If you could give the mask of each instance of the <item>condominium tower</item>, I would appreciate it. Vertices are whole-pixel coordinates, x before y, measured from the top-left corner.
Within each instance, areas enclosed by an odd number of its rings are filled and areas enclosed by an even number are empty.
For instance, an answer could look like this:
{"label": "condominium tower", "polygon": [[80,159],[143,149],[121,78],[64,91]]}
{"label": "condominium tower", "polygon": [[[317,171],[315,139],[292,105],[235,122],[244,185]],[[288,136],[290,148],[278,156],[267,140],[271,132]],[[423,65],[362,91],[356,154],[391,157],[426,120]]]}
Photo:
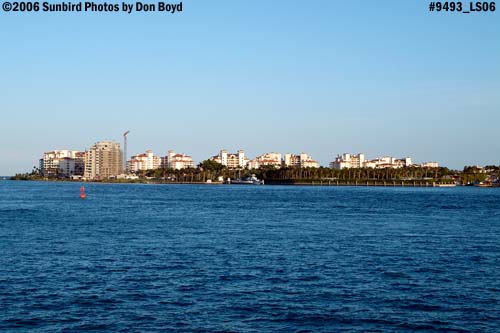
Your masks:
{"label": "condominium tower", "polygon": [[127,171],[135,173],[136,172],[141,171],[159,169],[161,162],[161,157],[154,155],[153,150],[148,150],[144,153],[132,156],[131,160],[127,161]]}
{"label": "condominium tower", "polygon": [[188,155],[184,154],[179,154],[172,150],[169,150],[168,153],[163,159],[162,167],[169,169],[182,170],[180,169],[190,168],[194,168],[194,163],[192,157]]}
{"label": "condominium tower", "polygon": [[302,153],[298,155],[288,153],[284,155],[284,165],[288,167],[314,168],[319,168],[319,163],[316,161],[312,159],[312,157],[305,153]]}
{"label": "condominium tower", "polygon": [[240,150],[236,153],[229,153],[224,149],[219,152],[219,154],[212,157],[211,159],[231,169],[245,168],[248,162],[248,160],[245,156],[244,150]]}
{"label": "condominium tower", "polygon": [[345,153],[341,155],[338,155],[334,161],[330,163],[330,167],[334,169],[355,168],[361,168],[365,167],[365,155],[361,153],[357,154]]}
{"label": "condominium tower", "polygon": [[94,145],[86,152],[85,163],[85,178],[91,180],[97,180],[106,179],[111,177],[115,177],[123,172],[123,156],[120,148],[120,144],[112,141],[101,141],[103,142],[98,142]]}
{"label": "condominium tower", "polygon": [[54,151],[45,152],[42,159],[40,161],[40,171],[44,177],[57,177],[68,178],[75,175],[83,175],[84,167],[84,157],[86,153],[74,150],[52,150]]}

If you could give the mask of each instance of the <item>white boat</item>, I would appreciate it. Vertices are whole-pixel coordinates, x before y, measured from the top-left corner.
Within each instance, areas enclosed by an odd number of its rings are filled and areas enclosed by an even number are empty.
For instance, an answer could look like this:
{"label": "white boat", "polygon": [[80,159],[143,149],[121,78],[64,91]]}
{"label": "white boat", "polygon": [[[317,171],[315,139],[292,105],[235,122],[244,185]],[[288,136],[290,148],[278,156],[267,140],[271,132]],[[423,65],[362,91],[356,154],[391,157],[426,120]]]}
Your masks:
{"label": "white boat", "polygon": [[456,187],[456,184],[452,183],[448,184],[436,184],[435,187]]}
{"label": "white boat", "polygon": [[253,174],[250,176],[232,180],[230,182],[231,184],[246,185],[263,185],[265,181],[257,179],[255,175]]}

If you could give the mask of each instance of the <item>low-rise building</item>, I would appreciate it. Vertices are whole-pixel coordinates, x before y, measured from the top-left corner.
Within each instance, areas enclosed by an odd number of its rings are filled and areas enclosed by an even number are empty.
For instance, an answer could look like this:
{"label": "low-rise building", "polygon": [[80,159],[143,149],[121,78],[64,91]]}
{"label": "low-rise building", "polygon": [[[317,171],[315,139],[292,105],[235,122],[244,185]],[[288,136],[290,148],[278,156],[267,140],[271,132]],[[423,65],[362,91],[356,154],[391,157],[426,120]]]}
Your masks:
{"label": "low-rise building", "polygon": [[384,156],[373,160],[369,160],[365,161],[365,163],[364,167],[369,168],[382,169],[387,168],[391,168],[396,169],[406,167],[413,165],[412,161],[410,157],[407,157],[399,159],[392,157],[388,156]]}
{"label": "low-rise building", "polygon": [[388,156],[382,156],[384,157],[379,157],[375,159],[366,161],[364,167],[371,168],[379,169],[390,168],[394,168],[395,166],[394,162],[395,158]]}
{"label": "low-rise building", "polygon": [[334,161],[330,163],[330,167],[334,169],[355,168],[372,168],[376,169],[387,168],[398,168],[407,167],[413,165],[412,159],[409,157],[399,159],[389,156],[385,156],[370,160],[366,160],[365,155],[361,153],[357,154],[353,154],[346,153],[338,156]]}
{"label": "low-rise building", "polygon": [[116,179],[121,180],[138,180],[139,178],[140,177],[134,174],[121,174],[117,176],[116,175]]}
{"label": "low-rise building", "polygon": [[421,167],[428,168],[437,168],[439,167],[439,163],[437,162],[425,162],[421,164]]}

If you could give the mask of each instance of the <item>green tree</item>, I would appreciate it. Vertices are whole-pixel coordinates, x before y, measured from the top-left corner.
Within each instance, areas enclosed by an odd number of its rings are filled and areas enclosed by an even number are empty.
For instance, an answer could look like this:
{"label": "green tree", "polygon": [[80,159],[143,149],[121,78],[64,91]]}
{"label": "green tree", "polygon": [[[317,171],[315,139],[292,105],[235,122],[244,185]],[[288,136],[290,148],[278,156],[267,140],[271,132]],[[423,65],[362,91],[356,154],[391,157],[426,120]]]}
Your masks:
{"label": "green tree", "polygon": [[205,160],[198,165],[199,168],[205,171],[220,172],[224,169],[224,166],[221,164],[213,160],[207,159],[209,160]]}

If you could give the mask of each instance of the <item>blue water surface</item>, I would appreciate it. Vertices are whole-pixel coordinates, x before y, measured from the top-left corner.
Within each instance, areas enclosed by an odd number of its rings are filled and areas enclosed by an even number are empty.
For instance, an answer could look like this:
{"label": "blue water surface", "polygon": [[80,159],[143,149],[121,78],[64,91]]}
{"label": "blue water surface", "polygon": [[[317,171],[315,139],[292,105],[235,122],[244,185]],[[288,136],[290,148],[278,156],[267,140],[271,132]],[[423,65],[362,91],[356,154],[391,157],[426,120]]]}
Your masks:
{"label": "blue water surface", "polygon": [[145,332],[407,332],[500,332],[500,188],[406,188],[183,185],[86,184],[88,199],[79,200],[79,183],[22,182],[0,181],[0,332],[78,332],[82,331]]}

